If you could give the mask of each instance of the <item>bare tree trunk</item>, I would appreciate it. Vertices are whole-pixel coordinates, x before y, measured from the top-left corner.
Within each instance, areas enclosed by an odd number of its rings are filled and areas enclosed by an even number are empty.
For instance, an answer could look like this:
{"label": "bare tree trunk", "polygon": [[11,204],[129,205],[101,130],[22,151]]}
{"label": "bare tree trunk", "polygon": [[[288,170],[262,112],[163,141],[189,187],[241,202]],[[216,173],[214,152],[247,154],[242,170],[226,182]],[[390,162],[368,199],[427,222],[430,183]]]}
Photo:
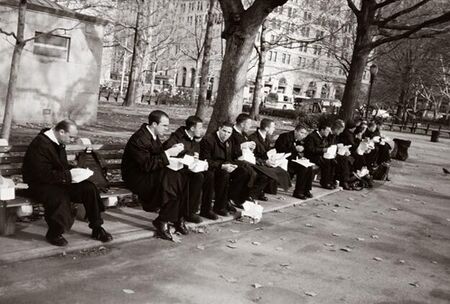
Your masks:
{"label": "bare tree trunk", "polygon": [[207,24],[205,34],[204,46],[200,77],[200,84],[198,101],[195,115],[199,117],[204,120],[206,117],[207,102],[206,104],[208,86],[209,84],[209,74],[211,54],[212,39],[213,15],[213,11],[217,0],[209,0],[209,8],[207,18]]}
{"label": "bare tree trunk", "polygon": [[239,113],[242,111],[242,102],[244,86],[247,80],[247,70],[254,41],[259,28],[255,28],[246,32],[239,31],[227,39],[225,53],[223,60],[218,91],[217,98],[208,128],[208,132],[212,132],[217,129],[218,125],[223,121],[234,121]]}
{"label": "bare tree trunk", "polygon": [[149,88],[150,94],[150,100],[154,94],[154,90],[155,80],[156,73],[157,61],[155,61],[153,65],[152,63],[151,75],[150,84],[150,90]]}
{"label": "bare tree trunk", "polygon": [[255,81],[255,85],[251,108],[250,115],[252,119],[259,120],[259,113],[263,95],[263,84],[264,86],[263,78],[265,66],[267,49],[265,37],[266,28],[265,21],[261,27],[260,44],[260,48],[258,56],[258,65],[256,77]]}
{"label": "bare tree trunk", "polygon": [[27,6],[27,0],[20,0],[18,10],[18,21],[16,38],[16,42],[13,53],[11,61],[10,75],[8,85],[7,93],[5,103],[5,109],[1,137],[8,140],[10,136],[12,122],[15,97],[16,93],[17,79],[19,72],[20,68],[20,64],[22,52],[25,45],[24,40],[24,35],[25,21]]}
{"label": "bare tree trunk", "polygon": [[197,59],[195,63],[195,68],[193,76],[192,74],[193,79],[191,80],[192,82],[192,89],[191,93],[190,102],[192,105],[196,103],[196,90],[198,83],[198,76],[199,72],[198,71],[200,62],[200,58],[197,58]]}
{"label": "bare tree trunk", "polygon": [[364,72],[369,54],[364,52],[359,51],[355,51],[353,55],[346,83],[342,100],[342,106],[340,110],[340,118],[346,121],[352,119],[355,102],[358,100],[360,92],[362,85],[362,81]]}
{"label": "bare tree trunk", "polygon": [[[134,39],[133,46],[133,53],[131,61],[131,67],[128,84],[127,92],[124,101],[123,106],[133,106],[138,99],[139,101],[142,94],[142,74],[144,59],[146,51],[147,44],[143,36],[143,29],[145,28],[144,7],[146,5],[145,0],[137,0],[137,8],[136,23]],[[138,96],[140,91],[140,96]]]}

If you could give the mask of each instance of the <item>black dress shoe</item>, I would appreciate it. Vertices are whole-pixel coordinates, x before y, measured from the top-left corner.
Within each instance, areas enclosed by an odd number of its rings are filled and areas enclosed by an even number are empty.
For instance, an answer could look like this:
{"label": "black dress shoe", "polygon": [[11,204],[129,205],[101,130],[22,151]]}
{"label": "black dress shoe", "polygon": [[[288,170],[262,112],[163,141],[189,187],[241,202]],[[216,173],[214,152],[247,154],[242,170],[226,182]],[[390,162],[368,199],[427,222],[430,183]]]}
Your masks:
{"label": "black dress shoe", "polygon": [[334,189],[332,185],[330,184],[326,184],[328,185],[322,185],[322,188],[330,190],[333,190]]}
{"label": "black dress shoe", "polygon": [[225,209],[220,209],[222,210],[214,210],[214,211],[216,214],[224,217],[229,216],[229,212]]}
{"label": "black dress shoe", "polygon": [[200,214],[200,216],[213,220],[218,220],[218,215],[211,210],[207,210],[209,211],[202,211]]}
{"label": "black dress shoe", "polygon": [[196,214],[191,214],[185,217],[185,219],[186,221],[194,223],[198,223],[197,224],[202,222],[202,220],[200,216]]}
{"label": "black dress shoe", "polygon": [[47,234],[46,236],[46,240],[51,244],[55,246],[63,247],[68,245],[68,243],[66,239],[61,235],[52,236]]}
{"label": "black dress shoe", "polygon": [[268,201],[268,197],[265,196],[265,195],[262,195],[258,196],[257,200],[264,201]]}
{"label": "black dress shoe", "polygon": [[313,198],[313,196],[311,192],[309,191],[305,192],[304,195],[308,198]]}
{"label": "black dress shoe", "polygon": [[294,192],[293,197],[303,200],[305,200],[308,198],[303,194],[299,194],[295,193]]}
{"label": "black dress shoe", "polygon": [[231,202],[230,201],[227,205],[226,209],[228,212],[232,212],[233,213],[237,212],[236,208],[235,208]]}
{"label": "black dress shoe", "polygon": [[160,220],[155,220],[152,222],[156,230],[157,236],[163,239],[169,240],[172,241],[173,239],[169,229],[169,226],[167,222],[159,221]]}
{"label": "black dress shoe", "polygon": [[345,182],[345,183],[342,184],[342,188],[345,190],[353,190],[352,186],[351,188],[349,184]]}
{"label": "black dress shoe", "polygon": [[107,232],[101,227],[100,227],[92,230],[92,232],[91,236],[93,239],[98,240],[102,242],[109,242],[113,240],[113,238],[111,234]]}
{"label": "black dress shoe", "polygon": [[175,230],[183,235],[188,235],[189,233],[189,231],[187,227],[186,226],[185,221],[184,219],[180,219],[179,221],[175,223]]}

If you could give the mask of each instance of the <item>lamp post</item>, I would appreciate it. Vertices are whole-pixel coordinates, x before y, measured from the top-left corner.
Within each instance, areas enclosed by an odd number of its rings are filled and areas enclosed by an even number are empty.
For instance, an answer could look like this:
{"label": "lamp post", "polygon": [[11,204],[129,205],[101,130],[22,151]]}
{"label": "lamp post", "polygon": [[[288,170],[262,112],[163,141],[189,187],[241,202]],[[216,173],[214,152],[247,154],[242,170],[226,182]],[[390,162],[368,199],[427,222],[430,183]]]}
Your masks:
{"label": "lamp post", "polygon": [[370,67],[370,83],[369,87],[368,100],[367,105],[365,118],[368,119],[369,110],[370,106],[370,101],[372,89],[373,83],[375,79],[378,72],[378,67],[376,64],[372,64]]}

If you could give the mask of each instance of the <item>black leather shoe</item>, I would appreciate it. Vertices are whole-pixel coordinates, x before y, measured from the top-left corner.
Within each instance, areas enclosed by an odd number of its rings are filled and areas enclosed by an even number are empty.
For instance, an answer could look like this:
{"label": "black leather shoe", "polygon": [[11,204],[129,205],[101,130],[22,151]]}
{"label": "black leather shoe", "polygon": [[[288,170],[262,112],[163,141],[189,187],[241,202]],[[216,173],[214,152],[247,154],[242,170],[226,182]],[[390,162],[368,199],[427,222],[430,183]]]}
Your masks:
{"label": "black leather shoe", "polygon": [[328,185],[321,185],[323,186],[321,187],[329,190],[333,190],[334,189],[332,185],[330,184],[326,184]]}
{"label": "black leather shoe", "polygon": [[202,222],[202,220],[200,216],[196,214],[189,214],[189,215],[185,217],[185,220],[189,222],[196,223],[197,223],[197,224]]}
{"label": "black leather shoe", "polygon": [[343,189],[346,190],[352,190],[354,189],[350,187],[348,183],[343,183],[342,186]]}
{"label": "black leather shoe", "polygon": [[152,222],[156,230],[157,236],[163,239],[169,240],[171,241],[173,240],[172,236],[170,232],[168,223],[166,222],[155,220]]}
{"label": "black leather shoe", "polygon": [[200,214],[200,216],[213,220],[218,220],[218,215],[211,210],[207,211],[202,211]]}
{"label": "black leather shoe", "polygon": [[294,197],[302,200],[306,200],[308,198],[303,194],[298,194],[294,193],[293,196]]}
{"label": "black leather shoe", "polygon": [[46,235],[46,240],[51,244],[55,246],[63,247],[68,245],[68,243],[66,239],[61,235],[54,236],[48,235]]}
{"label": "black leather shoe", "polygon": [[98,240],[102,242],[109,242],[113,240],[113,238],[111,234],[107,232],[101,227],[100,227],[92,230],[92,232],[91,236],[93,239]]}
{"label": "black leather shoe", "polygon": [[227,210],[223,209],[221,210],[214,210],[214,211],[216,214],[224,217],[229,216],[229,212]]}
{"label": "black leather shoe", "polygon": [[265,196],[265,195],[262,195],[258,196],[257,200],[264,201],[268,201],[268,197]]}
{"label": "black leather shoe", "polygon": [[231,212],[234,213],[238,211],[236,209],[231,203],[230,201],[227,205],[226,210],[229,212]]}
{"label": "black leather shoe", "polygon": [[306,191],[304,195],[308,198],[313,198],[313,196],[311,192],[309,191],[307,191],[307,193]]}
{"label": "black leather shoe", "polygon": [[175,223],[175,230],[183,235],[188,235],[189,233],[189,231],[187,227],[186,226],[185,221],[184,219],[180,219],[179,221]]}

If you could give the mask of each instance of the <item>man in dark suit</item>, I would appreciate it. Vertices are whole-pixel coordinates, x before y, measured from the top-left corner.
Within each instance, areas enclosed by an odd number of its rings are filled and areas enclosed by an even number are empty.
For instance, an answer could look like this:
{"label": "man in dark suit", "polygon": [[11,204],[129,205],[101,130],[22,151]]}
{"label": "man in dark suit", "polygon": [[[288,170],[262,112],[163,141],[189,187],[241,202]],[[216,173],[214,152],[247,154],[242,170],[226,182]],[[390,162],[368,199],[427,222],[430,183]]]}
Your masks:
{"label": "man in dark suit", "polygon": [[44,204],[45,214],[45,219],[48,225],[48,231],[45,237],[49,243],[56,246],[66,246],[69,242],[61,235],[70,229],[74,222],[74,217],[71,211],[71,202],[84,205],[89,222],[89,226],[92,230],[92,238],[105,242],[112,241],[112,236],[102,228],[103,221],[100,213],[105,210],[97,187],[89,181],[74,183],[72,179],[73,171],[67,160],[65,145],[71,143],[78,133],[76,124],[71,121],[65,120],[60,122],[53,129],[43,129],[31,143],[28,147],[24,158],[22,172],[24,182],[28,184],[31,197]]}
{"label": "man in dark suit", "polygon": [[[230,210],[229,198],[239,201],[245,198],[245,192],[243,189],[248,183],[250,177],[250,173],[245,167],[238,165],[233,161],[232,154],[233,148],[229,141],[233,128],[233,124],[225,122],[221,124],[217,132],[212,133],[204,137],[200,144],[200,159],[208,162],[209,168],[205,175],[202,202],[200,215],[207,218],[215,220],[218,219],[218,215],[223,216],[228,216]],[[230,197],[230,187],[241,189],[234,192],[238,197]],[[213,207],[213,195],[215,198]]]}
{"label": "man in dark suit", "polygon": [[[233,127],[233,131],[229,139],[232,149],[232,158],[235,162],[249,171],[250,177],[248,185],[246,185],[246,191],[247,193],[246,198],[250,200],[256,199],[264,201],[268,200],[263,191],[269,182],[269,179],[263,174],[259,172],[249,163],[237,160],[242,156],[242,149],[248,148],[252,151],[255,149],[256,145],[255,141],[250,140],[248,135],[251,129],[253,121],[248,113],[242,113],[237,116],[235,125]],[[239,188],[233,187],[230,190],[230,196],[235,197],[236,196],[235,192],[243,190]],[[241,207],[243,201],[233,202],[237,207]]]}
{"label": "man in dark suit", "polygon": [[121,167],[122,171],[122,177],[128,188],[139,196],[144,210],[149,212],[159,209],[159,215],[153,222],[159,236],[164,239],[173,240],[169,227],[169,223],[173,223],[176,230],[182,234],[188,234],[184,219],[186,215],[186,201],[184,193],[187,181],[181,173],[167,168],[170,157],[175,157],[181,153],[184,149],[184,145],[179,143],[165,150],[164,149],[159,137],[167,133],[169,125],[169,117],[164,111],[156,110],[150,113],[148,119],[148,124],[143,124],[131,137],[128,141],[124,150]]}
{"label": "man in dark suit", "polygon": [[[203,134],[203,122],[198,116],[189,116],[185,122],[185,126],[181,126],[174,132],[170,136],[163,144],[164,149],[168,149],[176,144],[181,143],[184,145],[184,150],[177,156],[180,157],[186,155],[195,156],[193,157],[199,159],[200,147],[200,141]],[[188,182],[186,192],[188,193],[187,212],[185,219],[186,221],[196,223],[201,223],[202,219],[197,213],[199,210],[201,203],[202,191],[204,180],[204,176],[203,172],[192,172],[186,166],[179,171],[185,176]]]}
{"label": "man in dark suit", "polygon": [[260,173],[265,175],[274,182],[275,187],[271,187],[276,189],[276,186],[279,186],[286,190],[290,187],[290,179],[289,175],[286,171],[272,163],[270,159],[268,158],[267,153],[271,148],[270,142],[270,138],[273,134],[275,130],[275,123],[272,119],[263,118],[260,123],[260,127],[248,138],[255,142],[256,146],[253,152],[256,158],[256,164],[255,169]]}
{"label": "man in dark suit", "polygon": [[311,193],[313,177],[313,167],[305,167],[293,161],[298,158],[302,158],[304,155],[304,140],[308,134],[307,130],[301,125],[297,125],[295,130],[280,134],[275,143],[275,147],[278,153],[291,153],[288,159],[288,171],[291,176],[296,176],[296,183],[293,196],[302,200],[314,197]]}
{"label": "man in dark suit", "polygon": [[[336,162],[335,176],[332,180],[339,180],[340,186],[345,190],[353,190],[349,185],[349,181],[351,177],[351,168],[353,159],[350,156],[350,151],[346,151],[346,153],[340,154],[338,153],[335,158]],[[345,124],[343,120],[338,119],[333,122],[331,132],[328,140],[331,145],[335,145],[340,144],[345,145],[342,140],[341,136],[345,129]]]}
{"label": "man in dark suit", "polygon": [[320,167],[321,178],[320,183],[323,188],[328,189],[332,189],[336,188],[334,179],[335,159],[328,159],[324,158],[324,154],[327,150],[330,145],[328,140],[328,136],[331,132],[331,127],[329,123],[325,121],[318,123],[318,128],[312,132],[306,137],[305,142],[305,157]]}

